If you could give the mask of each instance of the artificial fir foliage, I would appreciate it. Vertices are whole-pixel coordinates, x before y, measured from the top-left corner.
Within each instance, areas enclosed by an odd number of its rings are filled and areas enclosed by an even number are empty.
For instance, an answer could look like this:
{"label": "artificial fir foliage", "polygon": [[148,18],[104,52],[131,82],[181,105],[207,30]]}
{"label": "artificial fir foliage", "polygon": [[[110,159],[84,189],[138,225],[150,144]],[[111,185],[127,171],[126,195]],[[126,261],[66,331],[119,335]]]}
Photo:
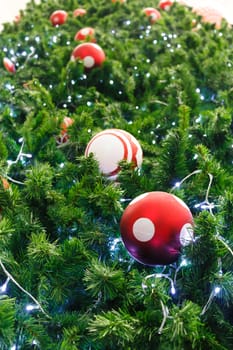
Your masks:
{"label": "artificial fir foliage", "polygon": [[[224,350],[233,348],[233,178],[232,173],[233,151],[232,121],[233,111],[233,43],[232,28],[223,20],[220,29],[209,23],[205,23],[187,7],[174,3],[168,12],[161,10],[156,0],[145,3],[139,0],[111,1],[42,0],[38,6],[31,0],[17,23],[7,23],[1,33],[0,130],[0,293],[0,350],[25,350],[31,349],[52,350],[128,350],[201,349]],[[119,225],[121,217],[128,203],[137,196],[149,191],[163,191],[174,194],[186,203],[193,215],[195,237],[192,243],[184,248],[178,260],[171,265],[146,266],[135,261],[128,253],[121,240]],[[113,128],[125,130],[137,139],[143,150],[142,168],[136,170],[127,161],[122,161],[117,179],[113,181],[100,173],[97,161],[91,153],[87,158],[84,153],[88,143],[96,133]],[[77,32],[86,26],[95,30],[95,41],[104,51],[106,58],[101,65],[86,69],[81,59],[70,60],[73,50],[79,44],[74,38]],[[68,16],[63,24],[53,26],[49,18],[55,10],[67,11]],[[143,11],[144,6],[160,10],[161,17],[152,24]],[[61,126],[67,116],[73,120],[67,128],[65,142],[58,141],[64,131]],[[13,63],[15,70],[9,71],[4,65],[5,57]],[[6,179],[10,186],[4,186]]]}

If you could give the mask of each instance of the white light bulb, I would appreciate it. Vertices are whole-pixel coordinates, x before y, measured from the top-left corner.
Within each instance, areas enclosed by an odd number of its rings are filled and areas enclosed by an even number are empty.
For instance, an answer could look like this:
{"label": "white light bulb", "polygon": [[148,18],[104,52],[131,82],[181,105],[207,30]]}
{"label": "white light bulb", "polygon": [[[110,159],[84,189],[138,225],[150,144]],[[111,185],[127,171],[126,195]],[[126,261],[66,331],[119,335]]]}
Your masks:
{"label": "white light bulb", "polygon": [[32,311],[39,308],[37,305],[28,304],[28,306],[27,304],[25,309],[27,310],[25,311]]}
{"label": "white light bulb", "polygon": [[214,288],[214,293],[215,295],[219,294],[219,293],[221,290],[222,289],[218,286]]}
{"label": "white light bulb", "polygon": [[176,290],[174,286],[172,286],[171,289],[171,294],[174,295],[176,294]]}

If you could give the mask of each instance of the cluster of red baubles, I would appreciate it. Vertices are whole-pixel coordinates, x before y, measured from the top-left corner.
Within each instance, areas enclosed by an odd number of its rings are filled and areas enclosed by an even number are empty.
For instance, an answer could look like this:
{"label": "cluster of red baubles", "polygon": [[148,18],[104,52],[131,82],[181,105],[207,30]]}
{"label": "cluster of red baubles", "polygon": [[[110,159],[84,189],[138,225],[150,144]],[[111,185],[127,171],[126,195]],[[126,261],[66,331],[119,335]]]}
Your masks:
{"label": "cluster of red baubles", "polygon": [[[84,27],[77,32],[74,37],[74,41],[87,41],[84,43],[79,44],[81,45],[76,46],[71,55],[71,60],[74,61],[78,60],[82,61],[84,66],[87,70],[100,65],[105,61],[105,54],[101,47],[94,42],[96,42],[95,35],[95,30],[90,27]],[[51,13],[50,20],[53,26],[61,25],[65,23],[68,17],[68,13],[62,10],[58,10]],[[79,16],[83,16],[86,14],[86,10],[81,8],[77,8],[73,13],[75,17]]]}
{"label": "cluster of red baubles", "polygon": [[[159,11],[155,8],[151,7],[148,7],[143,9],[143,13],[148,17],[151,24],[152,24],[158,21],[161,17],[161,15]],[[159,4],[159,8],[162,10],[168,11],[173,4],[175,2],[171,0],[161,0]]]}

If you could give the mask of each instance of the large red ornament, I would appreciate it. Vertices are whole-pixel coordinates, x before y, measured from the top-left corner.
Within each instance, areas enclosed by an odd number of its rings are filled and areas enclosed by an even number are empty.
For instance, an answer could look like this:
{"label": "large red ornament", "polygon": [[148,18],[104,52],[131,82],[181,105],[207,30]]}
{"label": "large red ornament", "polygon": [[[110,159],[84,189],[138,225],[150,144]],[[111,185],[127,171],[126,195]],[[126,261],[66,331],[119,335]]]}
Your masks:
{"label": "large red ornament", "polygon": [[134,199],[125,210],[120,221],[120,229],[123,241],[126,248],[132,257],[142,264],[153,266],[158,265],[165,265],[170,264],[176,261],[180,255],[182,246],[188,245],[193,239],[193,218],[189,209],[183,201],[174,195],[164,192],[156,191],[142,194]]}
{"label": "large red ornament", "polygon": [[68,13],[66,11],[62,10],[57,10],[53,12],[50,17],[50,20],[53,26],[60,25],[64,24],[66,22],[68,15]]}
{"label": "large red ornament", "polygon": [[156,9],[151,7],[148,7],[143,9],[143,13],[148,17],[149,17],[151,25],[152,24],[154,23],[161,18],[161,16],[160,12]]}
{"label": "large red ornament", "polygon": [[105,60],[105,54],[101,47],[98,45],[94,43],[85,43],[78,45],[73,51],[71,56],[71,60],[74,60],[78,59],[82,60],[85,68],[90,69],[96,66],[101,66],[102,64]]}
{"label": "large red ornament", "polygon": [[120,171],[119,162],[124,160],[130,163],[132,162],[136,168],[140,167],[142,163],[142,151],[141,147],[139,143],[134,136],[127,132],[123,130],[119,129],[108,129],[99,133],[92,138],[88,144],[85,151],[85,157],[93,153],[96,160],[98,161],[100,170],[103,174],[115,178],[119,171]]}
{"label": "large red ornament", "polygon": [[94,38],[95,30],[93,28],[89,27],[84,27],[86,28],[83,28],[77,32],[74,38],[75,40],[80,41],[86,40],[88,39],[92,41],[92,42],[96,40]]}
{"label": "large red ornament", "polygon": [[16,70],[15,67],[14,63],[9,59],[9,58],[5,57],[3,59],[3,64],[6,70],[11,73],[15,73]]}
{"label": "large red ornament", "polygon": [[159,3],[159,8],[166,11],[170,10],[170,7],[173,5],[174,1],[170,0],[161,0]]}

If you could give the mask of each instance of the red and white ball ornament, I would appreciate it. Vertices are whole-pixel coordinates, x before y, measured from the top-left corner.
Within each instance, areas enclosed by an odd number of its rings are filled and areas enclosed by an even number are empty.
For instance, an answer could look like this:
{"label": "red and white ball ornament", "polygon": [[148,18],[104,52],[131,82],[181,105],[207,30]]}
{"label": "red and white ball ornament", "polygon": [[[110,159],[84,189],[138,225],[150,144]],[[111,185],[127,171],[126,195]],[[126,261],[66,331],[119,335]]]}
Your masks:
{"label": "red and white ball ornament", "polygon": [[154,23],[161,18],[161,16],[160,12],[156,9],[151,7],[147,7],[142,10],[144,14],[148,17],[149,17],[150,23],[152,24]]}
{"label": "red and white ball ornament", "polygon": [[64,117],[63,122],[61,124],[61,131],[60,135],[57,139],[57,143],[59,144],[63,144],[67,142],[69,138],[68,132],[68,128],[74,123],[74,120],[72,118],[68,117]]}
{"label": "red and white ball ornament", "polygon": [[193,218],[191,212],[185,203],[181,199],[176,196],[165,192],[155,191],[142,194],[137,197],[128,205],[123,214],[120,223],[120,230],[123,242],[130,255],[136,260],[141,263],[150,266],[171,264],[179,258],[182,246],[186,246],[193,241]]}
{"label": "red and white ball ornament", "polygon": [[86,27],[81,29],[76,33],[76,34],[74,38],[74,40],[79,41],[89,40],[93,42],[95,41],[94,34],[95,36],[95,30],[91,27]]}
{"label": "red and white ball ornament", "polygon": [[73,50],[71,57],[71,60],[75,61],[75,60],[79,59],[83,61],[84,66],[86,69],[90,69],[97,66],[101,66],[105,60],[105,54],[102,48],[98,45],[94,43],[83,43],[79,45]]}
{"label": "red and white ball ornament", "polygon": [[16,71],[15,65],[9,58],[5,57],[3,59],[3,64],[6,70],[11,73],[15,73]]}
{"label": "red and white ball ornament", "polygon": [[126,0],[112,0],[112,3],[118,3],[116,2],[122,3],[126,3]]}
{"label": "red and white ball ornament", "polygon": [[161,0],[159,3],[159,8],[166,11],[169,11],[171,7],[174,3],[174,0],[173,1],[171,0]]}
{"label": "red and white ball ornament", "polygon": [[73,16],[75,17],[79,17],[80,15],[80,17],[84,16],[87,12],[85,9],[81,8],[78,8],[73,11]]}
{"label": "red and white ball ornament", "polygon": [[143,156],[141,147],[139,143],[135,137],[129,133],[123,130],[119,129],[107,129],[107,130],[100,132],[91,139],[86,148],[85,152],[85,156],[89,156],[92,152],[95,158],[98,162],[100,171],[105,175],[113,179],[116,177],[120,170],[119,162],[124,160],[130,163],[133,163],[135,168],[140,168],[142,163]]}
{"label": "red and white ball ornament", "polygon": [[63,10],[57,10],[53,12],[50,16],[50,20],[53,26],[60,25],[64,24],[66,22],[68,15],[69,14],[65,11]]}

